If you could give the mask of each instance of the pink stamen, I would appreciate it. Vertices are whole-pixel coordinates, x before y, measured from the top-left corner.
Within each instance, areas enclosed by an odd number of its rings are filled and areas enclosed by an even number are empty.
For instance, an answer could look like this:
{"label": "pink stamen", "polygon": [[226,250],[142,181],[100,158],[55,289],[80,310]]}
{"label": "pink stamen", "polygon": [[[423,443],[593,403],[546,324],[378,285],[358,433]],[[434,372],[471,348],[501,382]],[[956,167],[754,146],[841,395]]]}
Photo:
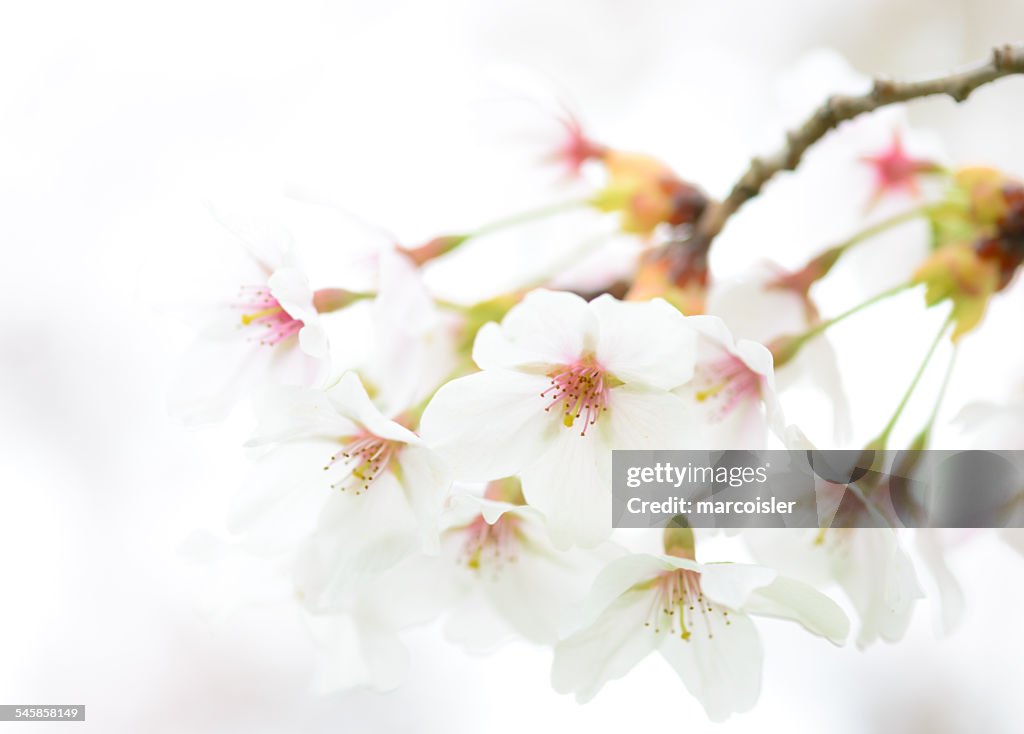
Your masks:
{"label": "pink stamen", "polygon": [[607,409],[609,390],[605,374],[602,368],[590,361],[579,361],[574,364],[562,367],[550,374],[550,386],[539,395],[550,400],[545,410],[549,412],[560,403],[563,416],[563,424],[567,427],[572,427],[577,419],[583,418],[584,424],[580,435],[585,436],[587,431]]}
{"label": "pink stamen", "polygon": [[565,136],[555,151],[549,157],[564,164],[570,176],[578,177],[584,164],[588,161],[599,159],[606,153],[607,148],[592,141],[585,134],[579,121],[571,113],[567,113],[558,119],[565,132]]}
{"label": "pink stamen", "polygon": [[519,525],[521,518],[506,512],[492,524],[488,523],[481,513],[473,521],[461,529],[465,535],[459,561],[474,570],[479,570],[486,565],[497,572],[504,564],[517,562],[522,537]]}
{"label": "pink stamen", "polygon": [[369,489],[373,483],[387,468],[399,449],[400,444],[376,436],[365,431],[347,440],[344,449],[333,455],[323,470],[327,471],[336,467],[340,468],[340,476],[331,484],[332,488],[344,491],[352,491],[358,496]]}
{"label": "pink stamen", "polygon": [[266,286],[243,286],[240,291],[239,300],[234,307],[242,310],[241,323],[243,328],[256,327],[256,333],[249,332],[251,338],[266,346],[275,346],[300,331],[303,326],[303,322],[289,315]]}
{"label": "pink stamen", "polygon": [[718,420],[723,419],[741,403],[746,400],[758,400],[761,395],[761,384],[762,376],[752,370],[738,356],[726,354],[718,360],[697,366],[695,380],[698,387],[695,397],[700,402],[713,402],[715,406],[712,416]]}
{"label": "pink stamen", "polygon": [[728,609],[717,610],[713,604],[704,597],[700,584],[700,574],[695,571],[679,569],[662,573],[653,581],[651,589],[652,594],[651,605],[644,625],[658,635],[663,631],[679,635],[682,640],[689,641],[694,633],[699,630],[706,634],[709,639],[713,639],[716,626],[723,621],[725,626],[731,625]]}
{"label": "pink stamen", "polygon": [[919,193],[917,178],[919,174],[936,171],[938,167],[934,162],[909,156],[903,146],[901,135],[897,131],[886,149],[874,155],[862,157],[862,161],[873,168],[875,175],[875,189],[871,199],[873,203],[889,193],[903,191],[915,196]]}

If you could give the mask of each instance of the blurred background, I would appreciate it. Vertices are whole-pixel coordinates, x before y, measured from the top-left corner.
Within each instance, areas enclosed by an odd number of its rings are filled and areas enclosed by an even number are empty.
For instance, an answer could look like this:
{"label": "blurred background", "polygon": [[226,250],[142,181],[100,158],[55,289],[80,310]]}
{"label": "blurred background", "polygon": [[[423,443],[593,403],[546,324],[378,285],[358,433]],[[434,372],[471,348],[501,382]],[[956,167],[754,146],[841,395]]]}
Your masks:
{"label": "blurred background", "polygon": [[[196,529],[217,529],[244,473],[245,414],[211,430],[188,431],[167,419],[165,393],[190,330],[168,315],[176,293],[219,263],[223,238],[205,204],[226,197],[252,202],[288,189],[340,205],[410,242],[476,225],[545,201],[527,156],[495,132],[492,79],[523,73],[561,91],[601,141],[658,155],[685,177],[721,196],[752,154],[779,140],[785,115],[778,110],[779,81],[809,50],[832,47],[864,74],[925,75],[980,58],[995,44],[1024,37],[1024,4],[1010,0],[689,1],[341,2],[282,0],[76,3],[39,1],[0,8],[0,344],[0,704],[87,704],[87,724],[0,724],[0,729],[67,727],[102,732],[160,732],[637,730],[665,725],[691,731],[1018,732],[1023,718],[1024,635],[1016,617],[1024,605],[1024,561],[984,534],[951,560],[968,593],[968,616],[951,637],[937,638],[934,606],[922,603],[903,645],[839,650],[783,624],[765,624],[765,686],[758,709],[713,726],[666,665],[653,658],[584,707],[553,692],[548,683],[549,652],[518,643],[480,659],[446,645],[433,627],[412,634],[413,668],[409,681],[394,694],[309,694],[316,650],[290,606],[252,568],[236,577],[242,594],[261,598],[229,615],[210,616],[210,581],[179,550]],[[847,388],[856,401],[855,432],[884,422],[935,330],[921,327],[917,301],[869,318],[836,342]],[[986,163],[1024,175],[1024,79],[1011,79],[981,90],[959,109],[945,99],[914,104],[910,122],[935,131],[950,161]],[[970,399],[1004,400],[1024,373],[1020,333],[1021,287],[998,302],[957,368],[948,413]],[[757,246],[786,259],[787,238],[767,232]]]}

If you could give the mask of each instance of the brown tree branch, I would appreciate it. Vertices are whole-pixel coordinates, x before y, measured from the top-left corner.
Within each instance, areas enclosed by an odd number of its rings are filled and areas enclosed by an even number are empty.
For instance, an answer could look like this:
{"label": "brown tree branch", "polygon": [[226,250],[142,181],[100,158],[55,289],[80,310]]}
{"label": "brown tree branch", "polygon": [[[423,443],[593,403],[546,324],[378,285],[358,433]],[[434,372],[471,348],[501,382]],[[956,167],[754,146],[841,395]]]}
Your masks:
{"label": "brown tree branch", "polygon": [[772,156],[753,159],[747,170],[723,201],[711,205],[699,221],[696,233],[706,248],[722,229],[729,218],[747,201],[757,195],[768,181],[781,171],[794,170],[809,147],[843,122],[885,106],[924,97],[944,94],[961,103],[978,87],[1008,75],[1024,73],[1024,44],[1007,44],[994,49],[990,59],[960,72],[914,82],[900,82],[876,79],[870,92],[857,96],[837,95],[830,97],[798,128],[787,133],[785,147]]}

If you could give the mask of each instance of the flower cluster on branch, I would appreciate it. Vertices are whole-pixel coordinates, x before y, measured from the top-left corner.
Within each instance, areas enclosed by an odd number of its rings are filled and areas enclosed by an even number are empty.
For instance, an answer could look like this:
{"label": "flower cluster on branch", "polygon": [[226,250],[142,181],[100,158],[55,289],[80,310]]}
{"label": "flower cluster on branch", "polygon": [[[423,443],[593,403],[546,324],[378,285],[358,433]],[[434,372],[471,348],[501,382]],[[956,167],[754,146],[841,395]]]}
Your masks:
{"label": "flower cluster on branch", "polygon": [[[514,636],[553,648],[552,685],[584,702],[657,650],[714,720],[752,708],[761,690],[761,647],[756,618],[781,618],[839,646],[850,636],[852,616],[857,646],[900,640],[922,595],[921,570],[939,579],[946,620],[953,625],[962,599],[945,562],[946,537],[920,530],[916,559],[905,534],[878,528],[742,533],[744,558],[706,554],[703,533],[675,525],[632,545],[613,532],[610,522],[613,449],[750,449],[840,444],[848,410],[830,337],[832,327],[900,293],[919,292],[924,306],[946,309],[943,325],[901,402],[865,448],[886,449],[924,370],[948,335],[954,344],[982,325],[989,302],[1018,285],[1024,253],[1024,184],[994,168],[953,166],[917,152],[914,130],[870,113],[920,97],[945,93],[962,102],[978,86],[1024,70],[1024,48],[1006,45],[985,63],[948,76],[907,83],[876,81],[864,95],[832,96],[773,156],[757,159],[721,202],[652,156],[623,151],[592,139],[573,114],[551,120],[560,135],[547,156],[584,189],[583,196],[468,230],[405,244],[367,230],[363,275],[303,269],[303,247],[271,227],[234,231],[249,257],[235,298],[213,307],[171,399],[180,417],[195,424],[225,417],[239,400],[255,398],[260,422],[248,442],[254,461],[229,520],[234,542],[280,569],[330,653],[321,686],[385,689],[399,685],[408,659],[401,635],[411,626],[442,617],[454,643],[481,651]],[[818,242],[806,263],[790,269],[764,259],[738,277],[718,278],[710,250],[727,250],[732,217],[780,171],[796,169],[815,142],[854,118],[881,130],[887,144],[871,151],[842,147],[845,170],[864,174],[846,206],[862,226],[837,242]],[[491,235],[576,216],[630,245],[628,266],[579,277],[579,247],[542,278],[523,273],[518,287],[471,303],[447,301],[428,285],[432,269],[458,260],[469,243],[485,249]],[[845,263],[888,234],[914,223],[924,235],[924,248],[888,255],[899,280],[883,288],[867,282],[863,299],[835,315],[824,317],[815,299]],[[975,404],[962,414],[992,448],[1022,448],[1018,408]],[[830,430],[817,433],[792,416],[789,396],[811,390]],[[915,447],[929,446],[938,411],[920,429]]]}

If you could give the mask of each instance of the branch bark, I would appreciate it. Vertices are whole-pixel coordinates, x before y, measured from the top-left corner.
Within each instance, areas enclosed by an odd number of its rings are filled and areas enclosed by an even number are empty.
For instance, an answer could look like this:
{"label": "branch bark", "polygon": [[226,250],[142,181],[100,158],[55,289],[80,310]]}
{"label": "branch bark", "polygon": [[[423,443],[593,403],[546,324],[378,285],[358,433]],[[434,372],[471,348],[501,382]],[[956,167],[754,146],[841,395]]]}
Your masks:
{"label": "branch bark", "polygon": [[885,106],[934,95],[947,95],[957,102],[963,102],[976,88],[1005,76],[1024,73],[1024,44],[1007,44],[994,49],[988,60],[956,73],[918,81],[904,82],[876,79],[869,93],[860,96],[837,95],[830,97],[799,127],[787,133],[785,147],[772,156],[753,159],[746,171],[724,200],[710,206],[698,223],[697,233],[703,243],[708,247],[734,213],[747,201],[757,195],[771,178],[782,171],[796,169],[807,149],[843,122]]}

